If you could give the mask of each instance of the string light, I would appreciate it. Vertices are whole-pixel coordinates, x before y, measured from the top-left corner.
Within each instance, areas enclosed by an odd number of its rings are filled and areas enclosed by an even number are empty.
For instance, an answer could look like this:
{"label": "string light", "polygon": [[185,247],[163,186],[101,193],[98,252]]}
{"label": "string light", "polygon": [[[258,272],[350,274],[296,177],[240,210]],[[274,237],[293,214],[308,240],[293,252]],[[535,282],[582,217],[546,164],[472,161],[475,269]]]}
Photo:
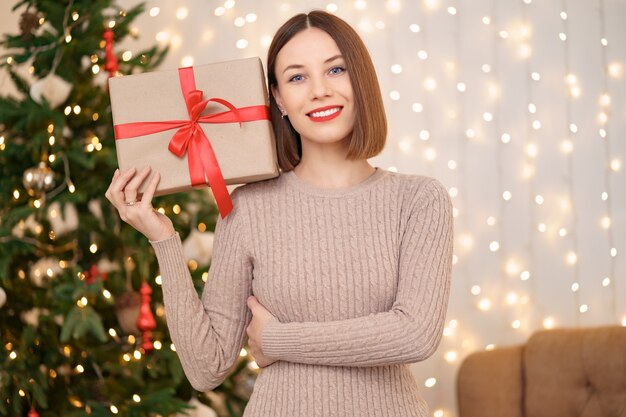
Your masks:
{"label": "string light", "polygon": [[437,85],[437,84],[436,80],[432,77],[427,77],[424,81],[424,88],[428,91],[433,91],[436,89]]}
{"label": "string light", "polygon": [[402,7],[401,1],[397,0],[387,0],[386,5],[387,10],[391,13],[396,13],[400,11]]}
{"label": "string light", "polygon": [[611,63],[608,67],[608,72],[610,76],[617,79],[622,77],[624,71],[623,70],[623,65],[620,63]]}
{"label": "string light", "polygon": [[492,305],[490,300],[488,298],[484,298],[479,301],[478,308],[483,311],[487,311],[490,310]]}
{"label": "string light", "polygon": [[431,388],[435,386],[437,382],[436,378],[432,377],[426,380],[424,384],[427,388]]}
{"label": "string light", "polygon": [[187,18],[188,14],[188,9],[185,7],[179,7],[176,12],[176,18],[179,20],[183,20]]}
{"label": "string light", "polygon": [[424,4],[427,9],[431,10],[435,10],[439,5],[439,0],[424,0]]}
{"label": "string light", "polygon": [[330,13],[334,13],[337,12],[338,8],[338,6],[334,3],[330,3],[326,6],[326,10]]}

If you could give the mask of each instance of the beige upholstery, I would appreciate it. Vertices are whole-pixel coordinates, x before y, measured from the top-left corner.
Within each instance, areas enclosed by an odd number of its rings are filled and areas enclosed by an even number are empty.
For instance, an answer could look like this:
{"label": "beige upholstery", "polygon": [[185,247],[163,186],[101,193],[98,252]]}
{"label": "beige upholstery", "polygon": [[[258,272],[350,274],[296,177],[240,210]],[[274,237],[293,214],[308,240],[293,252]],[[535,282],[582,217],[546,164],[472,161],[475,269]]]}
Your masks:
{"label": "beige upholstery", "polygon": [[465,359],[460,368],[457,381],[457,391],[460,417],[626,417],[626,327],[612,326],[608,327],[545,330],[537,332],[531,336],[525,345],[503,348],[471,354]]}

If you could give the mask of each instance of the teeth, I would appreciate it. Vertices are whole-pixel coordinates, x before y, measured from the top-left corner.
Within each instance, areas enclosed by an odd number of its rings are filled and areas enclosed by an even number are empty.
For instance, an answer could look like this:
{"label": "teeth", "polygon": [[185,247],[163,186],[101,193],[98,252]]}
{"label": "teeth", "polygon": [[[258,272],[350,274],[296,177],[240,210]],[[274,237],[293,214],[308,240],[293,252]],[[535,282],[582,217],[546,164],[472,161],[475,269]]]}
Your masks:
{"label": "teeth", "polygon": [[310,116],[315,118],[322,117],[326,117],[339,111],[340,110],[337,106],[336,108],[329,109],[324,111],[310,113]]}

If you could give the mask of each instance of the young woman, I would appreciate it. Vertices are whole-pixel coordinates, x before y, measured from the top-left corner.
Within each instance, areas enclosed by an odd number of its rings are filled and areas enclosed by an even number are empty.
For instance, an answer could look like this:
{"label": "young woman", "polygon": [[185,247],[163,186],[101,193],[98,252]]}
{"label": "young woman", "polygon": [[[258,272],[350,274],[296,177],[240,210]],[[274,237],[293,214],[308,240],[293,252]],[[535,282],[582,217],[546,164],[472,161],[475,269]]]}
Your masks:
{"label": "young woman", "polygon": [[277,31],[268,53],[268,81],[271,91],[270,105],[282,173],[278,178],[237,187],[231,195],[235,207],[226,218],[217,220],[212,263],[201,300],[193,287],[179,237],[168,218],[152,210],[151,200],[159,179],[157,174],[140,201],[136,191],[150,170],[116,173],[107,194],[123,219],[148,237],[155,250],[161,271],[168,326],[187,377],[196,390],[207,391],[220,385],[232,369],[247,336],[253,357],[261,368],[244,417],[383,416],[393,417],[426,416],[428,412],[408,365],[433,355],[441,338],[449,293],[453,239],[452,206],[446,189],[434,178],[396,173],[372,166],[366,160],[383,150],[386,134],[386,121],[379,87],[369,54],[356,32],[345,21],[319,10],[291,18]]}

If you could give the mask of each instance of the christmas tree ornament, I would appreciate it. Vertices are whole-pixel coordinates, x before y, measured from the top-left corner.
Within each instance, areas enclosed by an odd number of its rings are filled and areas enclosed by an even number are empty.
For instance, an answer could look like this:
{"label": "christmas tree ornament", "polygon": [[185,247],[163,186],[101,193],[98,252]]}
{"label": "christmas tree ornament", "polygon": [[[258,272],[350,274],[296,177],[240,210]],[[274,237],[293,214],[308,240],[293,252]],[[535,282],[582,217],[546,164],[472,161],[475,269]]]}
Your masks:
{"label": "christmas tree ornament", "polygon": [[35,307],[33,308],[22,312],[20,316],[22,321],[26,324],[31,326],[38,327],[39,321],[40,316],[44,315],[44,316],[49,314],[49,310],[44,308]]}
{"label": "christmas tree ornament", "polygon": [[109,27],[104,31],[103,37],[105,41],[105,63],[104,67],[107,72],[109,72],[109,77],[117,76],[118,72],[118,60],[116,56],[113,51],[114,33]]}
{"label": "christmas tree ornament", "polygon": [[93,199],[89,201],[88,206],[89,211],[93,214],[95,218],[96,218],[102,222],[104,222],[104,217],[102,211],[101,201],[98,199]]}
{"label": "christmas tree ornament", "polygon": [[103,273],[109,273],[112,271],[118,271],[119,269],[119,264],[113,262],[109,259],[105,257],[103,257],[98,261],[97,266],[98,270],[102,272]]}
{"label": "christmas tree ornament", "polygon": [[106,281],[107,277],[107,274],[101,271],[99,271],[97,265],[93,264],[90,268],[89,270],[84,272],[85,278],[85,282],[90,285],[96,282],[97,279],[101,279],[102,281]]}
{"label": "christmas tree ornament", "polygon": [[7,296],[5,291],[1,286],[0,288],[0,308],[4,306],[6,302],[7,298]]}
{"label": "christmas tree ornament", "polygon": [[35,216],[31,214],[25,219],[27,220],[22,219],[16,224],[12,230],[12,235],[19,238],[23,238],[26,231],[30,232],[33,236],[39,234],[43,226],[35,220]]}
{"label": "christmas tree ornament", "polygon": [[128,335],[132,334],[135,335],[139,335],[140,333],[138,326],[138,321],[141,303],[141,295],[135,291],[127,291],[116,298],[115,309],[117,319],[120,326],[124,333]]}
{"label": "christmas tree ornament", "polygon": [[56,370],[57,374],[63,376],[67,376],[71,375],[72,371],[72,368],[67,364],[62,364],[57,367]]}
{"label": "christmas tree ornament", "polygon": [[78,228],[78,213],[74,204],[70,203],[65,203],[62,210],[59,201],[51,203],[47,211],[47,218],[51,226],[57,237],[59,237]]}
{"label": "christmas tree ornament", "polygon": [[19,27],[21,34],[22,40],[26,41],[30,41],[33,36],[33,32],[40,26],[39,19],[36,13],[28,12],[28,10],[21,14],[19,23]]}
{"label": "christmas tree ornament", "polygon": [[201,402],[197,398],[193,397],[187,404],[193,408],[185,412],[188,414],[181,414],[183,413],[176,414],[176,417],[181,417],[185,416],[192,417],[217,417],[218,415],[214,410]]}
{"label": "christmas tree ornament", "polygon": [[215,391],[209,391],[202,394],[208,399],[208,400],[212,407],[216,412],[219,416],[226,415],[230,415],[226,402],[227,399],[226,396],[223,392]]}
{"label": "christmas tree ornament", "polygon": [[23,175],[23,184],[29,195],[35,197],[39,197],[42,193],[51,189],[55,186],[54,175],[54,171],[43,161],[37,166],[26,170]]}
{"label": "christmas tree ornament", "polygon": [[142,333],[142,347],[146,353],[150,353],[153,349],[153,345],[151,339],[151,333],[156,327],[156,322],[151,311],[150,305],[152,289],[146,282],[143,282],[140,289],[141,297],[140,313],[137,322],[137,327]]}
{"label": "christmas tree ornament", "polygon": [[37,411],[36,412],[35,408],[33,404],[29,412],[28,413],[28,417],[39,417],[39,415]]}
{"label": "christmas tree ornament", "polygon": [[47,101],[51,108],[55,108],[64,103],[71,93],[73,87],[74,86],[52,72],[46,76],[33,83],[30,89],[30,95],[33,100],[39,104],[43,104],[43,100]]}
{"label": "christmas tree ornament", "polygon": [[212,258],[214,236],[214,232],[201,232],[195,227],[189,234],[183,243],[183,252],[187,260],[193,259],[201,266],[209,264]]}
{"label": "christmas tree ornament", "polygon": [[31,281],[35,286],[39,287],[43,287],[45,284],[44,279],[49,280],[62,271],[62,269],[59,264],[59,260],[55,258],[48,257],[46,258],[41,258],[31,266],[29,273],[29,277]]}

